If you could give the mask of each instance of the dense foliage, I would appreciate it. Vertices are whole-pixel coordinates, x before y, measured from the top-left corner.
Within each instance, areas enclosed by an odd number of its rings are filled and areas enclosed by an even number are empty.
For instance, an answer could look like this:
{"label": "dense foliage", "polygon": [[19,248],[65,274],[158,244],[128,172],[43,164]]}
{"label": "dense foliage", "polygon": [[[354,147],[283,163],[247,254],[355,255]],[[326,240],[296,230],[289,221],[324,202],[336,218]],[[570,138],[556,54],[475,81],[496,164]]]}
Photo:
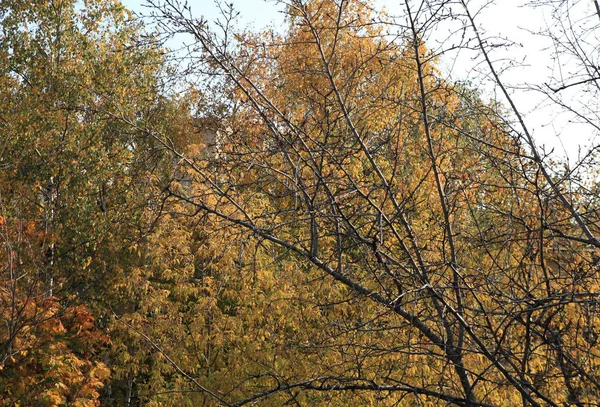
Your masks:
{"label": "dense foliage", "polygon": [[430,22],[407,5],[408,24],[402,36],[392,36],[366,1],[290,0],[286,32],[236,32],[225,22],[222,37],[169,2],[154,4],[154,16],[168,32],[188,34],[195,44],[185,56],[191,62],[181,78],[160,46],[160,34],[149,35],[122,5],[113,0],[52,0],[40,1],[0,0],[0,315],[0,406],[10,406],[411,405],[509,406],[591,405],[600,397],[598,304],[600,227],[594,174],[585,185],[560,176],[559,164],[546,162],[515,126],[506,107],[483,99],[474,88],[445,79],[421,34]]}

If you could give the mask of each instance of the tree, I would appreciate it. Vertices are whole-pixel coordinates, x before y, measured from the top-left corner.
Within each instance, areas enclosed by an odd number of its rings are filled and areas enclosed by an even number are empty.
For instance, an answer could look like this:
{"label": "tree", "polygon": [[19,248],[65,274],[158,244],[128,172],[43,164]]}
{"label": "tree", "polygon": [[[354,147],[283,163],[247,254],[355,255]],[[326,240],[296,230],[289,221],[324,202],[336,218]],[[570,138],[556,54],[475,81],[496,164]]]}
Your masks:
{"label": "tree", "polygon": [[[4,323],[0,331],[2,347],[2,402],[8,405],[99,405],[99,392],[108,379],[108,364],[117,378],[121,372],[103,354],[110,343],[106,335],[109,317],[123,301],[114,290],[115,281],[122,281],[129,267],[145,260],[130,248],[147,233],[153,188],[171,164],[153,143],[122,120],[125,115],[149,127],[164,129],[160,76],[164,67],[159,47],[145,40],[141,27],[120,3],[111,1],[88,1],[82,5],[70,0],[35,1],[0,1],[0,127],[2,134],[0,157],[0,214],[2,221],[2,271],[0,296]],[[160,110],[161,120],[154,116]]]}
{"label": "tree", "polygon": [[[0,1],[0,169],[0,314],[0,405],[106,405],[110,406],[283,405],[587,405],[598,399],[598,214],[597,150],[594,146],[575,162],[554,160],[536,145],[537,140],[495,58],[499,48],[476,21],[480,13],[473,2],[440,0],[415,4],[407,0],[400,15],[384,15],[367,0],[291,0],[284,3],[288,26],[284,32],[238,31],[233,8],[221,3],[223,17],[214,28],[190,16],[188,7],[176,1],[149,1],[163,34],[147,34],[118,1]],[[532,4],[551,9],[557,19],[543,34],[554,43],[558,63],[567,55],[577,62],[574,77],[552,77],[534,88],[576,119],[598,130],[597,111],[571,97],[575,91],[597,94],[596,32],[597,2]],[[446,52],[473,50],[503,99],[489,99],[485,90],[448,78],[439,62]],[[173,54],[183,72],[168,64],[161,41],[182,32],[192,39],[186,54]],[[440,28],[457,27],[455,34],[438,43]],[[577,16],[587,3],[589,9],[576,25],[561,16]]]}
{"label": "tree", "polygon": [[[220,36],[171,2],[153,4],[165,28],[193,36],[192,61],[199,72],[214,72],[211,85],[225,105],[220,111],[224,134],[219,153],[190,154],[172,149],[193,175],[192,190],[169,188],[169,196],[188,208],[190,216],[202,216],[218,228],[228,228],[237,241],[255,240],[252,256],[245,242],[237,264],[242,274],[248,262],[263,273],[259,279],[309,286],[310,281],[321,283],[286,296],[286,320],[297,320],[298,331],[313,328],[309,335],[288,332],[265,315],[275,338],[260,338],[275,349],[288,350],[294,366],[281,370],[275,362],[237,379],[246,385],[243,396],[226,392],[211,395],[196,381],[191,388],[224,405],[243,405],[279,396],[272,403],[320,404],[360,399],[362,404],[497,405],[586,405],[598,398],[597,313],[598,213],[584,186],[559,178],[540,152],[499,75],[467,3],[442,1],[414,5],[407,0],[404,29],[396,35],[388,31],[397,24],[372,12],[368,1],[294,0],[287,3],[289,27],[285,34],[233,32],[233,12],[225,13]],[[508,102],[507,108],[497,101],[485,102],[474,89],[443,79],[435,61],[443,50],[428,50],[423,40],[441,21],[456,16],[449,7],[458,5],[475,44]],[[300,304],[310,304],[319,314],[303,320],[307,309]],[[149,130],[148,134],[168,146],[163,135]],[[243,302],[257,297],[254,291]]]}

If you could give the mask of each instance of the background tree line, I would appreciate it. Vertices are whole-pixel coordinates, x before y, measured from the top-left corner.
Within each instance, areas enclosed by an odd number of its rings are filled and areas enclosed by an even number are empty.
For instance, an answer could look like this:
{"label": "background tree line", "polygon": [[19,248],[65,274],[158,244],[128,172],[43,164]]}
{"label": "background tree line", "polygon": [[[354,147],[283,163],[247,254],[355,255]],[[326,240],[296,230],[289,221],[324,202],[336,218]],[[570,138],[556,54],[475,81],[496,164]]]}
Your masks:
{"label": "background tree line", "polygon": [[[281,32],[238,30],[233,9],[224,4],[217,29],[192,15],[187,4],[169,0],[149,2],[150,16],[140,21],[115,0],[0,1],[0,6],[0,239],[2,274],[0,285],[0,404],[8,406],[388,405],[527,406],[593,405],[600,395],[598,304],[599,231],[597,153],[594,144],[574,165],[548,158],[540,149],[494,58],[495,46],[477,23],[476,5],[462,1],[405,2],[402,16],[379,14],[367,0],[291,0],[285,3],[287,28]],[[598,93],[597,46],[588,46],[596,35],[600,13],[592,1],[583,24],[547,27],[559,59],[568,56],[577,64],[573,75],[558,77],[539,91],[594,132],[598,130],[598,110],[573,105],[566,92]],[[490,101],[481,90],[447,78],[439,66],[441,55],[458,48],[475,49],[501,97]],[[457,42],[445,48],[428,44],[430,35],[450,23],[458,25]],[[187,49],[171,54],[164,45],[167,39],[185,34]],[[559,17],[575,7],[567,1],[548,4]],[[144,23],[156,22],[153,33],[144,28]]]}

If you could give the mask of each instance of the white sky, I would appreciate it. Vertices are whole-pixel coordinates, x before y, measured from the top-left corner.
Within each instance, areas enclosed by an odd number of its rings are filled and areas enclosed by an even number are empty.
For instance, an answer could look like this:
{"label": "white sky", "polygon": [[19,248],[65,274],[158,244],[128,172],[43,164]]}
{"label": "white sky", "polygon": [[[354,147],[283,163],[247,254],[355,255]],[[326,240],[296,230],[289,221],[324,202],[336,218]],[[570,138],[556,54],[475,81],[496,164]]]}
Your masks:
{"label": "white sky", "polygon": [[[519,62],[518,66],[503,71],[502,77],[506,83],[514,87],[520,87],[524,84],[543,86],[555,67],[547,52],[541,50],[550,44],[528,31],[537,31],[545,27],[545,21],[549,18],[540,11],[523,6],[525,0],[499,0],[485,9],[476,18],[488,35],[502,35],[520,44],[505,50],[498,49],[492,54],[496,59],[501,61],[499,66],[510,67],[505,63],[508,59]],[[541,99],[535,93],[512,89],[518,108],[527,114],[527,121],[536,138],[538,146],[545,146],[546,151],[554,150],[554,156],[561,157],[568,155],[570,160],[576,159],[579,145],[589,145],[592,135],[587,129],[577,125],[570,124],[567,118],[561,119],[555,110],[540,107]],[[236,9],[240,11],[240,24],[256,29],[261,29],[269,26],[284,27],[284,17],[281,6],[275,0],[226,0],[233,3]],[[442,71],[456,79],[472,81],[474,86],[485,89],[488,96],[494,96],[494,89],[481,73],[485,67],[479,65],[480,71],[476,69],[478,60],[474,59],[475,55],[462,52],[459,56],[450,55],[442,60]],[[214,0],[190,0],[188,3],[195,15],[202,15],[211,23],[220,16]],[[401,12],[403,2],[396,0],[376,0],[375,4],[379,7],[384,7],[391,15]],[[144,13],[144,8],[140,6],[144,0],[123,0],[124,4],[132,10]],[[482,0],[471,0],[472,12],[477,11],[477,5],[488,1]],[[439,32],[442,38],[446,33]]]}

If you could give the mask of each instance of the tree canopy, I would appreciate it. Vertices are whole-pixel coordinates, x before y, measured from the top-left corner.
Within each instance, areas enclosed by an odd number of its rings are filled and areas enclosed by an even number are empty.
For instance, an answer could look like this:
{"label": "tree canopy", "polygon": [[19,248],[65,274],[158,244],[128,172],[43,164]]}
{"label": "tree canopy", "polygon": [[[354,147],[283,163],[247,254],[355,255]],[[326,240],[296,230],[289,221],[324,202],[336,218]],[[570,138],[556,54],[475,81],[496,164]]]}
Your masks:
{"label": "tree canopy", "polygon": [[[149,1],[150,17],[138,19],[115,0],[52,0],[35,2],[4,0],[0,2],[0,132],[0,257],[3,272],[0,283],[0,406],[108,406],[379,405],[534,406],[591,405],[600,397],[598,304],[600,251],[597,168],[594,148],[573,167],[544,156],[499,71],[470,4],[462,1],[406,2],[404,18],[379,13],[368,0],[293,0],[286,2],[286,30],[257,32],[237,29],[234,9],[222,3],[223,16],[217,27],[192,16],[187,5],[169,1]],[[460,22],[464,42],[450,47],[476,48],[504,99],[490,100],[483,91],[447,77],[438,61],[447,50],[428,43],[428,33],[451,20]],[[170,52],[165,44],[185,33],[185,51]],[[578,117],[595,127],[594,115],[582,110]],[[594,85],[594,70],[579,85]],[[145,29],[143,23],[155,20],[156,32]]]}

